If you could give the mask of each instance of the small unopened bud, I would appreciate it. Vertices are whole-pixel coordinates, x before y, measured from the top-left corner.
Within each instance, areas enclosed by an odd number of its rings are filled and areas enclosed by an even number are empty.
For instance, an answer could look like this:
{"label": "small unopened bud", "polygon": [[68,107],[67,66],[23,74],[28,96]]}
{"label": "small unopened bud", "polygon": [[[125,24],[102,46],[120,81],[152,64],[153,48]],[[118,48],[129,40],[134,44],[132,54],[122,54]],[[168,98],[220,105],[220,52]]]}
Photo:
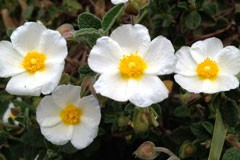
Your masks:
{"label": "small unopened bud", "polygon": [[144,160],[152,160],[156,158],[159,154],[160,153],[156,151],[155,148],[155,144],[149,141],[147,141],[145,142],[139,146],[137,150],[133,153],[136,157]]}
{"label": "small unopened bud", "polygon": [[151,0],[135,0],[138,4],[140,9],[144,8],[145,7],[148,5],[149,5],[150,1]]}
{"label": "small unopened bud", "polygon": [[61,26],[57,28],[57,32],[58,30],[64,38],[68,40],[74,39],[73,38],[74,36],[76,31],[74,29],[72,25],[70,24],[65,24],[61,25]]}
{"label": "small unopened bud", "polygon": [[179,154],[180,158],[184,158],[183,159],[191,156],[195,153],[197,148],[196,147],[193,143],[192,145],[192,142],[188,141],[185,141],[181,146],[179,152]]}
{"label": "small unopened bud", "polygon": [[139,134],[143,134],[148,130],[149,126],[148,118],[146,112],[145,113],[144,108],[137,108],[134,110],[133,121],[133,126],[135,133]]}
{"label": "small unopened bud", "polygon": [[127,13],[131,15],[137,16],[139,13],[140,8],[138,4],[135,0],[129,0],[128,6],[127,7],[125,11]]}

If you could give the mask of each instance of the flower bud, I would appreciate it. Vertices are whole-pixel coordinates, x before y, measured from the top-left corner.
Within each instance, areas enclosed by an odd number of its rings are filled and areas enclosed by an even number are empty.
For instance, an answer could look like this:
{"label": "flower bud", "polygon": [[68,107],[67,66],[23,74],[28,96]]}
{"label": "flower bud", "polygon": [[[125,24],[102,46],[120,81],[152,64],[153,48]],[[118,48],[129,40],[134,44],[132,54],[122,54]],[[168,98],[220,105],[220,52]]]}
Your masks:
{"label": "flower bud", "polygon": [[184,158],[183,159],[191,156],[195,153],[197,148],[196,147],[193,143],[192,145],[192,142],[188,141],[185,141],[181,146],[179,150],[179,154],[180,158]]}
{"label": "flower bud", "polygon": [[133,153],[137,158],[145,160],[152,160],[156,158],[159,154],[160,153],[156,151],[155,148],[155,144],[149,141],[147,141],[145,142],[139,146],[137,150]]}
{"label": "flower bud", "polygon": [[127,7],[125,11],[127,13],[131,15],[137,16],[139,13],[140,8],[138,4],[135,0],[129,0],[128,6]]}
{"label": "flower bud", "polygon": [[148,6],[150,1],[148,0],[135,0],[138,4],[140,9],[141,9],[147,6],[147,4]]}
{"label": "flower bud", "polygon": [[148,130],[149,126],[148,118],[146,112],[145,113],[144,108],[137,108],[134,110],[133,121],[133,126],[135,133],[139,134],[143,134]]}
{"label": "flower bud", "polygon": [[67,40],[69,40],[73,39],[74,36],[76,31],[74,29],[72,25],[70,24],[64,24],[57,28],[57,31],[59,31],[63,37]]}

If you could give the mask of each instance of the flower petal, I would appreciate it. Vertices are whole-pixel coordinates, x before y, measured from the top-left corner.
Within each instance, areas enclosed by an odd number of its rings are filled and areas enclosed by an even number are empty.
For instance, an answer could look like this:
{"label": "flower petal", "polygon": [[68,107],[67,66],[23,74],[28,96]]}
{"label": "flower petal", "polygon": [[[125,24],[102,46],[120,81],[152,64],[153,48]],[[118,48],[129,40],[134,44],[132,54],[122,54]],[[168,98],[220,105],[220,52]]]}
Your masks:
{"label": "flower petal", "polygon": [[218,63],[220,70],[220,74],[235,75],[239,73],[240,71],[240,50],[233,46],[229,46],[227,47],[226,47],[220,51],[216,58],[216,60]]}
{"label": "flower petal", "polygon": [[80,149],[82,149],[86,147],[91,143],[92,143],[96,136],[97,136],[98,130],[98,126],[92,126],[84,119],[82,119],[80,124],[73,127],[73,133],[72,137],[71,142],[75,148]]}
{"label": "flower petal", "polygon": [[94,87],[96,91],[96,93],[100,93],[102,95],[110,98],[114,100],[123,102],[128,100],[127,93],[126,95],[127,91],[128,81],[123,79],[119,73],[114,73],[116,74],[105,74],[101,75],[94,85]]}
{"label": "flower petal", "polygon": [[58,123],[58,124],[52,127],[41,127],[41,132],[47,140],[56,145],[63,145],[67,143],[72,137],[73,133],[73,126],[71,125],[66,125],[63,123]]}
{"label": "flower petal", "polygon": [[177,51],[176,56],[177,58],[177,62],[175,68],[175,72],[180,74],[182,75],[189,76],[193,76],[197,75],[196,70],[197,64],[194,60],[191,55],[191,49],[188,47],[182,47]]}
{"label": "flower petal", "polygon": [[39,52],[46,54],[47,58],[46,62],[60,63],[63,62],[66,57],[68,53],[68,51],[66,41],[61,35],[58,31],[50,30],[51,29],[47,29],[43,31],[41,37],[39,44]]}
{"label": "flower petal", "polygon": [[88,96],[86,96],[80,99],[80,100],[78,104],[78,105],[83,111],[83,113],[82,118],[83,118],[87,121],[88,125],[95,126],[95,127],[99,125],[101,118],[101,114],[100,107],[96,98],[92,95]]}
{"label": "flower petal", "polygon": [[14,108],[14,104],[12,102],[10,103],[9,103],[8,107],[4,113],[2,118],[3,122],[8,123],[8,119],[10,118],[11,112],[11,108]]}
{"label": "flower petal", "polygon": [[215,37],[211,37],[213,38],[209,38],[202,41],[198,41],[194,43],[191,47],[192,51],[192,56],[195,60],[196,62],[200,63],[204,61],[207,57],[213,59],[215,58],[219,51],[223,49],[223,45],[220,39],[219,39]]}
{"label": "flower petal", "polygon": [[147,74],[161,75],[168,74],[172,73],[174,70],[175,61],[174,50],[172,43],[166,38],[162,36],[159,36],[153,40],[150,45],[149,48],[148,52],[143,57],[146,62],[148,66],[147,70],[146,71]]}
{"label": "flower petal", "polygon": [[10,77],[16,75],[25,71],[23,67],[22,68],[21,63],[23,59],[23,58],[13,47],[11,43],[7,41],[1,41],[0,44],[0,77]]}
{"label": "flower petal", "polygon": [[36,112],[36,117],[37,121],[41,127],[52,127],[61,122],[61,118],[60,118],[59,114],[61,110],[53,100],[52,96],[45,96],[41,101],[38,106]]}
{"label": "flower petal", "polygon": [[79,98],[80,100],[80,94],[81,88],[80,86],[68,85],[61,85],[59,86],[52,92],[52,96],[54,101],[60,108],[64,108],[66,105],[71,104],[77,105],[78,103]]}
{"label": "flower petal", "polygon": [[125,3],[129,0],[111,0],[112,3],[116,5],[116,4]]}
{"label": "flower petal", "polygon": [[113,73],[117,71],[119,66],[120,60],[122,56],[123,52],[117,43],[110,38],[108,37],[102,37],[98,39],[96,44],[91,51],[88,59],[88,63],[90,68],[96,72],[101,73]]}
{"label": "flower petal", "polygon": [[39,45],[42,34],[44,30],[46,30],[45,26],[41,24],[34,22],[27,22],[23,25],[21,26],[16,29],[12,34],[10,38],[14,48],[22,55],[24,56],[30,51],[38,51],[39,49]]}
{"label": "flower petal", "polygon": [[157,76],[147,75],[140,80],[130,80],[128,86],[128,94],[130,102],[131,102],[137,106],[142,107],[147,107],[153,104],[153,103],[157,103],[160,102],[168,97],[168,91],[166,87],[163,83]]}
{"label": "flower petal", "polygon": [[64,64],[56,64],[52,65],[48,63],[45,70],[41,72],[37,72],[33,74],[30,74],[26,72],[15,76],[10,79],[5,90],[11,94],[16,95],[25,95],[38,96],[42,93],[44,94],[48,94],[52,92],[58,84],[60,80],[61,77]]}
{"label": "flower petal", "polygon": [[101,118],[101,114],[100,107],[96,98],[92,95],[88,96],[81,98],[78,105],[83,111],[83,115],[82,115],[80,124],[76,126],[74,126],[73,136],[71,142],[76,148],[81,149],[82,149],[88,146],[94,139],[97,135],[98,131],[98,126],[100,122]]}
{"label": "flower petal", "polygon": [[123,50],[124,54],[137,53],[138,53],[141,55],[143,55],[147,50],[150,43],[150,36],[148,30],[145,26],[138,24],[134,25],[128,24],[127,25],[123,25],[114,30],[110,36],[114,41],[118,42],[118,43]]}
{"label": "flower petal", "polygon": [[183,88],[190,92],[199,93],[206,93],[211,94],[223,91],[229,91],[230,89],[234,89],[238,87],[239,86],[239,82],[237,78],[233,76],[228,76],[222,75],[217,78],[218,79],[214,81],[206,80],[201,80],[196,76],[189,77],[177,74],[177,75],[174,76],[176,82]]}

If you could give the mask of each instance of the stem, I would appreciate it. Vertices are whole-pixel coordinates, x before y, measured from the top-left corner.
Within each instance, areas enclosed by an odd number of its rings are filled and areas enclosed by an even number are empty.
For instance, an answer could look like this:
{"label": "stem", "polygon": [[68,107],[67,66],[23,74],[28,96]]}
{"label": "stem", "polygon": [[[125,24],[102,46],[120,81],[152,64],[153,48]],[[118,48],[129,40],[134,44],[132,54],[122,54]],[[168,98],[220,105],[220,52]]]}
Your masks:
{"label": "stem", "polygon": [[227,130],[224,125],[221,114],[219,108],[220,107],[216,107],[216,116],[214,128],[212,141],[211,144],[210,154],[209,155],[208,160],[219,160],[220,158],[224,143],[227,131]]}
{"label": "stem", "polygon": [[6,123],[1,120],[0,121],[0,126],[2,126],[7,128],[16,129],[20,129],[20,127],[16,125],[11,125],[13,124]]}
{"label": "stem", "polygon": [[171,157],[167,159],[170,160],[180,160],[173,152],[166,148],[162,147],[155,147],[155,149],[154,147],[155,151],[162,152],[167,154]]}

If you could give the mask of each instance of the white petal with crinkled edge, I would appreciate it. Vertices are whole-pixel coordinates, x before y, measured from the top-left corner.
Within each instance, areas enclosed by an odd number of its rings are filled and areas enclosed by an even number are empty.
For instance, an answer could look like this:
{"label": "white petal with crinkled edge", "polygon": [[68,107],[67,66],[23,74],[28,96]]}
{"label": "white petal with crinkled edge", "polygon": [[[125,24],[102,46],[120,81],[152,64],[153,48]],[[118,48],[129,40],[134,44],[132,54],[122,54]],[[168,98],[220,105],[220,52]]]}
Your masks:
{"label": "white petal with crinkled edge", "polygon": [[96,44],[91,51],[88,59],[88,63],[90,68],[96,72],[101,73],[113,73],[117,71],[119,66],[120,60],[122,58],[123,52],[117,42],[108,37],[102,37],[97,40]]}
{"label": "white petal with crinkled edge", "polygon": [[78,105],[82,110],[83,111],[82,118],[84,118],[86,122],[87,120],[88,125],[92,126],[96,126],[95,127],[99,125],[101,118],[101,114],[100,107],[96,98],[92,95],[89,96],[86,96],[80,99]]}
{"label": "white petal with crinkled edge", "polygon": [[71,142],[75,148],[76,147],[78,149],[82,149],[86,147],[91,143],[92,143],[96,136],[97,136],[98,130],[98,126],[91,126],[85,118],[82,118],[81,123],[79,125],[75,125],[73,129],[73,132]]}
{"label": "white petal with crinkled edge", "polygon": [[80,98],[81,87],[80,86],[76,86],[68,84],[69,85],[61,85],[56,88],[52,93],[52,96],[54,101],[60,108],[64,108],[66,105],[71,104],[77,105]]}
{"label": "white petal with crinkled edge", "polygon": [[237,78],[234,76],[229,76],[219,75],[217,79],[215,81],[207,80],[201,80],[196,76],[189,77],[177,74],[177,75],[174,76],[175,81],[183,88],[190,92],[197,93],[206,93],[210,94],[219,92],[224,91],[229,91],[229,90],[237,88],[239,86],[239,82]]}
{"label": "white petal with crinkled edge", "polygon": [[83,113],[81,118],[81,122],[78,125],[74,126],[72,139],[71,140],[72,145],[79,149],[82,149],[88,146],[94,139],[97,135],[98,131],[98,126],[100,122],[101,118],[101,114],[100,107],[96,98],[92,95],[84,97],[79,101],[78,106],[82,109]]}
{"label": "white petal with crinkled edge", "polygon": [[111,0],[112,3],[116,5],[116,4],[125,3],[129,0]]}
{"label": "white petal with crinkled edge", "polygon": [[36,117],[37,121],[41,127],[51,127],[61,122],[61,119],[59,115],[61,110],[61,108],[57,106],[57,105],[53,100],[52,96],[45,96],[41,101],[38,106],[36,112]]}
{"label": "white petal with crinkled edge", "polygon": [[46,63],[50,62],[55,63],[62,63],[66,57],[68,53],[68,51],[66,41],[61,35],[58,31],[50,30],[51,29],[47,29],[43,31],[41,37],[39,44],[39,50],[36,51],[38,51],[45,54],[47,56]]}
{"label": "white petal with crinkled edge", "polygon": [[127,93],[130,101],[132,103],[139,107],[147,107],[155,103],[156,103],[160,102],[168,97],[168,94],[169,92],[163,82],[156,76],[149,75],[145,75],[142,79],[138,80],[129,80],[128,89]]}
{"label": "white petal with crinkled edge", "polygon": [[7,41],[1,41],[0,44],[0,77],[4,77],[4,78],[16,75],[25,71],[25,70],[21,65],[21,61],[22,63],[23,58],[13,47],[11,43]]}
{"label": "white petal with crinkled edge", "polygon": [[176,52],[177,62],[175,68],[175,72],[182,75],[189,76],[195,76],[197,75],[196,70],[197,64],[194,59],[193,59],[191,55],[191,51],[190,47],[184,47],[186,46],[182,47]]}
{"label": "white petal with crinkled edge", "polygon": [[41,72],[37,72],[33,74],[30,74],[26,72],[15,76],[10,79],[6,87],[6,91],[11,94],[16,95],[25,95],[38,96],[42,93],[44,94],[48,94],[52,92],[58,84],[60,80],[64,66],[64,63],[60,64],[46,64],[46,68],[45,70]]}
{"label": "white petal with crinkled edge", "polygon": [[220,73],[218,74],[229,75],[237,75],[240,71],[240,50],[237,48],[233,46],[230,46],[226,47],[220,51],[215,60],[216,60],[220,69]]}
{"label": "white petal with crinkled edge", "polygon": [[150,36],[148,30],[145,26],[138,24],[134,25],[128,24],[127,25],[123,25],[119,27],[112,32],[110,36],[114,41],[118,42],[119,45],[122,49],[124,53],[125,54],[129,54],[133,53],[133,54],[137,53],[140,55],[144,55],[142,54],[146,53],[150,43]]}
{"label": "white petal with crinkled edge", "polygon": [[127,94],[128,81],[123,79],[120,74],[121,73],[116,73],[112,74],[104,74],[100,75],[99,79],[95,82],[94,87],[96,91],[96,93],[100,93],[102,95],[117,101],[123,102],[128,100]]}
{"label": "white petal with crinkled edge", "polygon": [[40,40],[42,36],[43,31],[47,29],[46,28],[44,25],[34,22],[27,22],[23,25],[17,28],[12,34],[10,38],[14,48],[22,55],[24,56],[30,51],[38,51],[39,49]]}
{"label": "white petal with crinkled edge", "polygon": [[194,43],[191,47],[191,52],[192,56],[197,63],[201,63],[202,62],[207,58],[214,59],[217,55],[219,51],[223,49],[223,45],[220,39],[216,38],[217,37],[211,37],[213,38],[209,38],[202,41],[198,41]]}
{"label": "white petal with crinkled edge", "polygon": [[71,125],[66,125],[63,123],[59,123],[54,126],[50,127],[41,127],[41,132],[47,140],[54,144],[59,145],[63,145],[67,143],[72,137],[73,133],[73,126]]}
{"label": "white petal with crinkled edge", "polygon": [[143,58],[147,64],[146,74],[160,75],[169,74],[173,72],[174,70],[175,61],[174,50],[172,43],[166,38],[162,36],[159,36],[153,40],[150,45],[149,48],[148,52],[145,54],[144,54]]}

